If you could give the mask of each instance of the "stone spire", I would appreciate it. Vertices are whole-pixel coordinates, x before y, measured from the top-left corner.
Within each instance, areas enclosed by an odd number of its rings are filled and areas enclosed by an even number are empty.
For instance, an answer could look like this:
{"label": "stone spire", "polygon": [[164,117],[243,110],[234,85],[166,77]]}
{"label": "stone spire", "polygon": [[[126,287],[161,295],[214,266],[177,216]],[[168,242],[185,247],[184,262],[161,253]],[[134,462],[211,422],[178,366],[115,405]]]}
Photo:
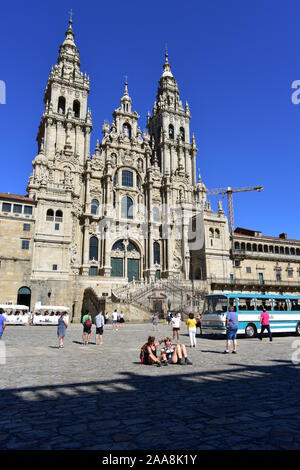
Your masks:
{"label": "stone spire", "polygon": [[62,78],[81,78],[79,52],[74,41],[74,37],[75,35],[72,28],[72,17],[70,14],[69,26],[65,33],[65,40],[61,45],[59,49],[59,53],[58,57],[57,64],[60,68]]}
{"label": "stone spire", "polygon": [[163,66],[163,70],[162,77],[173,77],[173,75],[171,71],[171,66],[168,60],[168,52],[166,49],[165,56],[165,62]]}
{"label": "stone spire", "polygon": [[126,76],[125,79],[125,89],[123,95],[121,99],[121,109],[125,112],[131,113],[131,106],[132,102],[131,98],[128,93],[128,81]]}

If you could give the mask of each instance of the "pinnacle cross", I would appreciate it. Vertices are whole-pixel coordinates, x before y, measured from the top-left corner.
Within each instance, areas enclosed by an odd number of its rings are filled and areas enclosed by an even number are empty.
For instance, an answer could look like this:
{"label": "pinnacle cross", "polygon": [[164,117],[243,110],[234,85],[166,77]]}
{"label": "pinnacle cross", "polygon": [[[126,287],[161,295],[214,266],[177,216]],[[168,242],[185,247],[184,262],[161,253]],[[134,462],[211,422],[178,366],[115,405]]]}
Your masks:
{"label": "pinnacle cross", "polygon": [[167,63],[168,61],[168,46],[166,42],[165,47],[165,57]]}

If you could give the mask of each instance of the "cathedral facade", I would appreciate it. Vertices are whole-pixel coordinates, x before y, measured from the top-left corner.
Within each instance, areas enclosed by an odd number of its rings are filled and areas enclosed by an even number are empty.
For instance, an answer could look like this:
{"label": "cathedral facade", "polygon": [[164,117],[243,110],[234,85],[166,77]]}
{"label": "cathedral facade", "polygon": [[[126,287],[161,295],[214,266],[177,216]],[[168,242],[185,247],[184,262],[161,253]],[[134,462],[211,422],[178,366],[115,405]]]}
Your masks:
{"label": "cathedral facade", "polygon": [[74,321],[79,319],[85,290],[90,289],[99,297],[111,298],[115,289],[126,288],[128,283],[146,285],[157,281],[176,282],[208,291],[208,279],[231,279],[235,266],[233,261],[227,221],[220,202],[217,212],[212,211],[206,196],[207,190],[196,170],[197,147],[194,135],[190,135],[190,110],[187,102],[184,106],[166,53],[152,114],[147,116],[147,130],[142,132],[139,126],[139,114],[133,109],[127,81],[118,108],[113,111],[112,123],[104,122],[102,128],[103,134],[92,153],[90,149],[90,139],[93,126],[91,112],[87,105],[90,88],[90,78],[81,71],[79,54],[74,39],[71,19],[55,65],[51,69],[44,96],[44,109],[37,135],[38,153],[33,162],[33,171],[29,178],[26,197],[1,193],[0,232],[0,303],[27,300],[33,309],[35,303],[65,305],[72,309]]}

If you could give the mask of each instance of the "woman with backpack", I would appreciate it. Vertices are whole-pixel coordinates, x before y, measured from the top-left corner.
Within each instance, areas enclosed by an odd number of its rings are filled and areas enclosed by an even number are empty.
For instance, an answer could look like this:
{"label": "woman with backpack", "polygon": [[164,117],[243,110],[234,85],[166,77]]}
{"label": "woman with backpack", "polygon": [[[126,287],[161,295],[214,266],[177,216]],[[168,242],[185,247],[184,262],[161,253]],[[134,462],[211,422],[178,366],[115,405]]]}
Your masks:
{"label": "woman with backpack", "polygon": [[89,343],[91,333],[92,323],[92,318],[88,311],[87,311],[83,317],[82,319],[83,329],[83,344],[85,345]]}

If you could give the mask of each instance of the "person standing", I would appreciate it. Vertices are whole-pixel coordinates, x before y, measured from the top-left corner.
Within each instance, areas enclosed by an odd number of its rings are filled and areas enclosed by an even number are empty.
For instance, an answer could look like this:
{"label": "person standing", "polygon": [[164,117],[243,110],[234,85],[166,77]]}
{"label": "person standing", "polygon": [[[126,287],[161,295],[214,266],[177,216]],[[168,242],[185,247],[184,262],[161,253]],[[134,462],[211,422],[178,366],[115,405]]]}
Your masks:
{"label": "person standing", "polygon": [[233,307],[231,306],[230,305],[226,318],[227,338],[226,345],[226,349],[223,354],[228,354],[231,346],[231,341],[233,341],[233,349],[232,353],[236,354],[237,352],[237,342],[238,320],[238,316],[237,312],[235,312]]}
{"label": "person standing", "polygon": [[67,326],[68,328],[68,323],[67,319],[64,314],[64,312],[56,312],[60,315],[58,321],[57,335],[59,340],[59,348],[64,348],[64,339],[66,332]]}
{"label": "person standing", "polygon": [[105,321],[105,325],[108,324],[109,320],[109,317],[108,312],[105,312],[105,316],[104,317]]}
{"label": "person standing", "polygon": [[83,344],[86,345],[89,343],[90,339],[92,324],[92,318],[88,311],[87,311],[83,317],[82,319],[83,329]]}
{"label": "person standing", "polygon": [[124,314],[121,310],[121,312],[119,317],[120,329],[123,328],[124,328],[125,324]]}
{"label": "person standing", "polygon": [[96,345],[98,345],[98,341],[98,340],[100,336],[100,342],[99,344],[102,345],[103,343],[103,332],[105,321],[104,317],[102,313],[103,312],[99,312],[95,318],[96,329],[96,333],[95,340]]}
{"label": "person standing", "polygon": [[179,314],[180,313],[176,313],[174,318],[172,318],[171,323],[171,325],[173,329],[173,340],[175,340],[177,335],[177,339],[179,342],[180,338],[180,334],[181,320]]}
{"label": "person standing", "polygon": [[198,327],[200,330],[200,335],[202,335],[202,329],[201,316],[199,312],[198,312],[196,316],[196,331]]}
{"label": "person standing", "polygon": [[152,317],[153,330],[156,331],[154,330],[158,331],[158,313],[154,313]]}
{"label": "person standing", "polygon": [[115,309],[112,314],[112,318],[113,328],[114,330],[118,331],[118,324],[117,326],[118,318],[118,314],[117,309]]}
{"label": "person standing", "polygon": [[193,313],[191,313],[190,312],[189,317],[186,321],[186,324],[188,328],[188,330],[190,341],[190,347],[196,347],[196,320]]}
{"label": "person standing", "polygon": [[3,313],[4,313],[3,309],[0,309],[0,340],[1,340],[6,327],[6,319]]}
{"label": "person standing", "polygon": [[270,342],[272,342],[272,335],[270,327],[269,315],[267,312],[265,307],[264,307],[260,317],[261,329],[260,336],[259,334],[259,339],[261,340],[263,339],[262,336],[265,329],[268,331],[269,337]]}

